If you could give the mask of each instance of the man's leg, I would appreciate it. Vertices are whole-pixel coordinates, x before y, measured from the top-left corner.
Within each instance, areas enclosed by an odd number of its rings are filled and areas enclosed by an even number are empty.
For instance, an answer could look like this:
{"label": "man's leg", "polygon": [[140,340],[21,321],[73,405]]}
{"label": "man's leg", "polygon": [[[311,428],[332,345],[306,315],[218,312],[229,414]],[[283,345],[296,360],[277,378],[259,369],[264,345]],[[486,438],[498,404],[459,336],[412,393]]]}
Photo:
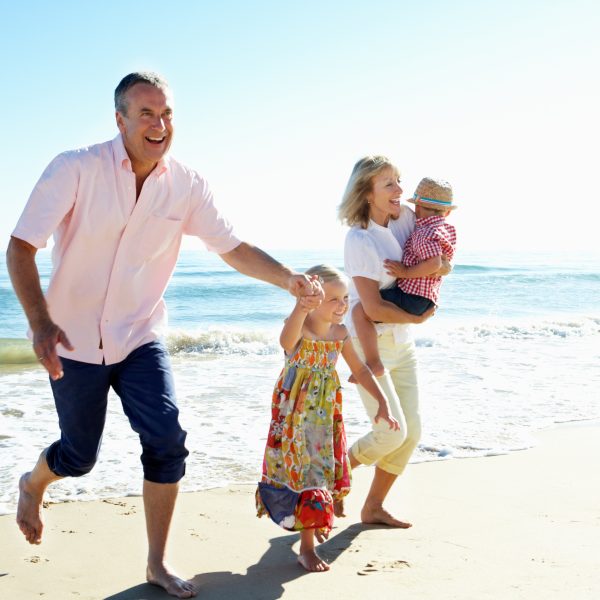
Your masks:
{"label": "man's leg", "polygon": [[189,598],[196,595],[196,591],[193,585],[174,574],[165,562],[166,547],[170,526],[178,492],[179,484],[161,484],[144,480],[143,491],[147,533],[149,549],[148,553],[147,582],[162,587],[170,594],[179,598]]}
{"label": "man's leg", "polygon": [[40,455],[37,462],[32,471],[22,475],[19,482],[19,497],[16,520],[21,531],[30,544],[40,544],[43,530],[42,505],[44,493],[49,484],[61,478],[49,469],[46,459],[46,449]]}
{"label": "man's leg", "polygon": [[119,366],[111,384],[121,399],[123,407],[133,429],[139,434],[143,449],[142,459],[145,480],[143,489],[148,543],[148,555],[147,578],[148,582],[162,587],[170,594],[179,598],[191,598],[197,593],[193,585],[177,576],[166,563],[166,548],[180,480],[185,471],[184,460],[188,453],[184,445],[186,434],[179,425],[173,380],[167,352],[159,342],[144,345],[133,352]]}
{"label": "man's leg", "polygon": [[51,383],[62,437],[41,453],[33,470],[23,475],[19,483],[19,499],[16,519],[19,527],[29,543],[40,544],[43,530],[42,505],[44,492],[52,482],[68,476],[80,476],[90,471],[95,463],[99,449],[105,420],[108,385],[107,368],[100,365],[93,365],[62,358],[64,377]]}

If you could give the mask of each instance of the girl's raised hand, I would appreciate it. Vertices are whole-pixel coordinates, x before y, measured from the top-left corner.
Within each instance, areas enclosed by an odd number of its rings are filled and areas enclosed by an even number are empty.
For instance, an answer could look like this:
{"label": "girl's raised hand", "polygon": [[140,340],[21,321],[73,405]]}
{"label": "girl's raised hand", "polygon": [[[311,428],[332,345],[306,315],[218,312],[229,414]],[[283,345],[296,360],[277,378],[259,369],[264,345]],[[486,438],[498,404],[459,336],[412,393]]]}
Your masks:
{"label": "girl's raised hand", "polygon": [[318,276],[314,275],[310,276],[304,275],[295,275],[290,278],[289,286],[289,291],[300,300],[301,305],[309,310],[317,308],[322,302],[324,298],[324,293]]}
{"label": "girl's raised hand", "polygon": [[395,430],[399,430],[400,426],[399,422],[390,414],[387,406],[381,407],[381,405],[378,411],[374,418],[375,424],[381,419],[385,420],[389,425],[390,429]]}

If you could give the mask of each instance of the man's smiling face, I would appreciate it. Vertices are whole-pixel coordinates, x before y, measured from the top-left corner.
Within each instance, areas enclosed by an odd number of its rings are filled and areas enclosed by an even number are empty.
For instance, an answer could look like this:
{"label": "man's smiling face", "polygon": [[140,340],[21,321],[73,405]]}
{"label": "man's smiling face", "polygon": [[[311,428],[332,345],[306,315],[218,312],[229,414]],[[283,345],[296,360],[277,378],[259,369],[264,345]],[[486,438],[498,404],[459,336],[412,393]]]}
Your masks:
{"label": "man's smiling face", "polygon": [[146,83],[137,83],[126,92],[125,97],[126,112],[117,111],[116,116],[118,127],[122,135],[125,147],[131,161],[133,170],[138,174],[146,174],[150,172],[169,150],[173,135],[173,106],[171,93],[168,89],[163,90]]}

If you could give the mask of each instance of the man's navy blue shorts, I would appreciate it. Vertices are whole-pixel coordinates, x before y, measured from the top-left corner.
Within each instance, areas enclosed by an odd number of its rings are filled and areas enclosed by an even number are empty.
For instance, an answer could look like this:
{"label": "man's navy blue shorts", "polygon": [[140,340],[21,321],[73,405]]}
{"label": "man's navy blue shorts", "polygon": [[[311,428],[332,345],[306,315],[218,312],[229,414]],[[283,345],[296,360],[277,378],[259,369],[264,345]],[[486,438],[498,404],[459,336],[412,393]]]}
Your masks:
{"label": "man's navy blue shorts", "polygon": [[62,437],[48,448],[46,455],[49,468],[59,476],[80,476],[89,472],[95,464],[99,451],[106,417],[108,391],[112,387],[121,400],[124,411],[132,427],[139,435],[143,451],[141,457],[145,480],[158,483],[175,483],[181,479],[185,471],[185,462],[188,452],[184,445],[186,436],[179,423],[172,372],[168,354],[162,343],[155,341],[137,348],[122,361],[111,365],[97,365],[72,360],[61,357],[64,375],[60,380],[51,381]]}

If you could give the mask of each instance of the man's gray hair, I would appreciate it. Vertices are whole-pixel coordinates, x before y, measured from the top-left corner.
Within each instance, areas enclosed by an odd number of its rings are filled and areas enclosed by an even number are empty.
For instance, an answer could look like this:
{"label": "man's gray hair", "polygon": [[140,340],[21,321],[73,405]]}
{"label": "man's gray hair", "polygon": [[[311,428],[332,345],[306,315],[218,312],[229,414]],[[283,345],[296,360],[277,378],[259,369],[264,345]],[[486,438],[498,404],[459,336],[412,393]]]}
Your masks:
{"label": "man's gray hair", "polygon": [[127,110],[126,93],[130,88],[139,83],[145,83],[153,86],[163,91],[168,90],[169,86],[166,80],[158,74],[153,72],[134,72],[125,76],[120,82],[115,90],[114,94],[115,110],[127,116]]}

